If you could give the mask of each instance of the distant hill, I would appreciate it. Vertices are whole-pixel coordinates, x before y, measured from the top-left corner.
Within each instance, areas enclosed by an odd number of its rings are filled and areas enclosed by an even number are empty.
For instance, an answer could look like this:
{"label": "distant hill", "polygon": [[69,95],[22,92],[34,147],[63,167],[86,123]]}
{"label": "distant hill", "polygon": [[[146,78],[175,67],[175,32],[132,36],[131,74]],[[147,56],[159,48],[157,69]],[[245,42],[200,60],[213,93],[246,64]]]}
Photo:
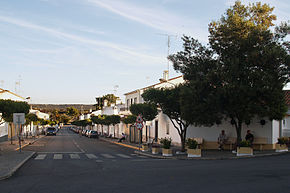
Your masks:
{"label": "distant hill", "polygon": [[57,110],[61,112],[64,111],[69,107],[74,107],[80,111],[80,112],[83,111],[85,113],[90,111],[91,110],[93,111],[97,108],[93,105],[95,104],[31,104],[32,108],[35,109],[39,110],[43,112],[50,112],[54,110]]}

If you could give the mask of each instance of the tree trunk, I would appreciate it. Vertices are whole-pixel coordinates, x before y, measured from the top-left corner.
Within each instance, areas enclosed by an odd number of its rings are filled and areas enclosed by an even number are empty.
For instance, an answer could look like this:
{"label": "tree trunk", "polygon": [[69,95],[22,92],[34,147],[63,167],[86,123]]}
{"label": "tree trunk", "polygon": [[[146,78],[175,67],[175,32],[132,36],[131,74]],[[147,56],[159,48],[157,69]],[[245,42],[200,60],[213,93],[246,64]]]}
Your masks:
{"label": "tree trunk", "polygon": [[185,152],[185,138],[183,134],[182,133],[181,140],[181,152]]}
{"label": "tree trunk", "polygon": [[237,123],[235,124],[237,137],[237,145],[239,145],[242,140],[241,136],[242,122],[240,121],[239,120],[237,125]]}

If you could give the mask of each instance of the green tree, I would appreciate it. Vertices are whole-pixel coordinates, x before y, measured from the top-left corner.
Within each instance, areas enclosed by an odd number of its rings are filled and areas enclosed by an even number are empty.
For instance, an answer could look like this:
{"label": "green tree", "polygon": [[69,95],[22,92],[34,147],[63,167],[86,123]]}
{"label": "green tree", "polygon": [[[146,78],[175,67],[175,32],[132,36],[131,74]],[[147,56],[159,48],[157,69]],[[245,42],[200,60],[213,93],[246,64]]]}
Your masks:
{"label": "green tree", "polygon": [[142,103],[144,104],[132,104],[130,107],[130,111],[133,115],[138,116],[140,114],[141,114],[144,121],[150,121],[154,119],[157,115],[158,114],[157,110],[157,106],[155,104],[151,103],[152,104],[146,103]]}
{"label": "green tree", "polygon": [[26,121],[26,125],[29,125],[31,122],[36,123],[38,122],[36,121],[39,121],[38,117],[34,114],[30,113],[25,116]]}
{"label": "green tree", "polygon": [[[214,105],[219,112],[214,113],[216,117],[221,120],[222,115],[233,123],[236,129],[238,144],[241,140],[241,131],[244,124],[249,124],[251,120],[257,117],[268,117],[270,120],[275,119],[280,119],[284,116],[286,109],[282,88],[289,82],[289,42],[285,40],[286,35],[289,34],[289,26],[286,22],[277,28],[274,33],[270,28],[277,17],[271,13],[274,9],[265,4],[258,3],[245,6],[238,0],[233,6],[229,8],[219,21],[214,21],[209,24],[209,47],[202,46],[196,39],[184,36],[184,51],[179,52],[169,57],[173,63],[176,70],[182,72],[186,80],[196,89],[199,82],[201,87],[206,86],[207,93],[203,98],[204,101],[209,101],[208,105]],[[194,93],[191,100],[196,100]],[[216,96],[214,100],[212,96]]]}
{"label": "green tree", "polygon": [[66,109],[66,113],[69,117],[70,115],[71,120],[74,120],[78,118],[79,114],[78,108],[77,110],[75,107],[69,107]]}
{"label": "green tree", "polygon": [[66,114],[61,114],[60,117],[60,122],[61,122],[65,124],[67,124],[71,119],[71,117]]}
{"label": "green tree", "polygon": [[30,107],[27,103],[27,102],[14,101],[10,100],[4,100],[0,99],[0,113],[2,113],[1,118],[5,120],[3,121],[9,122],[13,122],[13,113],[23,113],[28,114]]}
{"label": "green tree", "polygon": [[150,103],[156,105],[161,108],[162,112],[168,116],[171,122],[176,129],[180,137],[182,148],[181,146],[181,151],[185,151],[185,144],[187,129],[190,124],[190,123],[183,119],[182,114],[183,116],[182,111],[180,97],[181,91],[183,87],[184,86],[180,85],[173,88],[168,88],[154,89],[154,88],[146,90],[142,95],[145,101]]}
{"label": "green tree", "polygon": [[122,119],[122,122],[126,124],[134,124],[136,122],[137,116],[133,115],[128,115],[128,116]]}
{"label": "green tree", "polygon": [[[9,100],[4,100],[0,99],[0,114],[1,112],[0,120],[1,118],[0,123],[4,120],[4,121],[9,123],[9,125],[11,133],[12,134],[12,127],[13,117],[13,113],[23,113],[28,114],[29,112],[30,107],[28,103],[26,102],[15,101]],[[12,143],[12,135],[11,136],[11,145]]]}
{"label": "green tree", "polygon": [[114,138],[115,136],[115,125],[120,123],[121,118],[120,117],[119,115],[110,115],[106,116],[106,121],[107,121],[109,125],[113,125],[114,131]]}
{"label": "green tree", "polygon": [[92,122],[93,122],[98,125],[101,125],[102,130],[101,134],[102,132],[102,136],[104,133],[103,126],[105,125],[106,121],[105,120],[106,116],[104,115],[101,115],[97,116],[92,116],[91,118]]}

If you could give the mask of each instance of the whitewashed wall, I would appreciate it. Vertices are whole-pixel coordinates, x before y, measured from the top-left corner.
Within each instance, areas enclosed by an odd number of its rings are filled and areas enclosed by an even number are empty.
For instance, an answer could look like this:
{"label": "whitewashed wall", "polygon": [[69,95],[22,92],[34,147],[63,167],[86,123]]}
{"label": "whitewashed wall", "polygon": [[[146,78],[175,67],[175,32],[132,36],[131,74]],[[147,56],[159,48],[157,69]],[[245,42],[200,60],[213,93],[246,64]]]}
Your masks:
{"label": "whitewashed wall", "polygon": [[3,123],[5,124],[1,124],[0,127],[0,137],[2,137],[8,135],[8,123]]}
{"label": "whitewashed wall", "polygon": [[[236,131],[234,126],[229,123],[229,121],[225,121],[219,125],[215,125],[211,127],[201,127],[189,126],[187,132],[187,138],[197,137],[201,137],[206,141],[213,142],[217,141],[218,136],[221,130],[225,130],[228,137],[236,137]],[[243,128],[241,132],[242,138],[244,140],[247,130],[251,130],[251,131],[255,137],[266,138],[268,139],[268,143],[271,144],[276,143],[279,136],[279,128],[278,121],[272,122],[266,119],[266,124],[262,126],[260,123],[260,119],[255,119],[249,126],[243,125]],[[169,136],[166,132],[167,119],[164,117],[168,117],[165,115],[160,113],[158,116],[159,129],[158,134],[159,132],[159,138],[171,137],[174,143],[180,143],[180,138],[176,129],[170,121],[169,126]]]}

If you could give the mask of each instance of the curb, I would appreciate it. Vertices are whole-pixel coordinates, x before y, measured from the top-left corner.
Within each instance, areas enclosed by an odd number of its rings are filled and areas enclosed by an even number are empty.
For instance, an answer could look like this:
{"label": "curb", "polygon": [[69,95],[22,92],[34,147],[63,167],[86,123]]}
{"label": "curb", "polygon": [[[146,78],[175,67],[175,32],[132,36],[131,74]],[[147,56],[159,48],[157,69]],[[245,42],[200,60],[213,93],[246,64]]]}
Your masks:
{"label": "curb", "polygon": [[250,156],[243,156],[237,157],[239,156],[233,157],[227,157],[209,158],[203,157],[197,158],[179,157],[174,156],[170,157],[163,156],[159,155],[154,155],[138,151],[134,151],[134,153],[145,156],[157,159],[163,159],[180,160],[230,160],[237,159],[254,158],[264,157],[273,156],[277,156],[285,154],[290,153],[290,152],[271,153],[267,154],[261,154]]}
{"label": "curb", "polygon": [[[46,136],[42,136],[38,138],[31,142],[25,144],[21,146],[21,149],[29,145],[32,145],[33,144],[40,139]],[[20,149],[20,148],[19,147],[14,150],[17,151]]]}
{"label": "curb", "polygon": [[30,152],[32,153],[21,162],[16,166],[7,174],[3,176],[0,176],[0,181],[6,179],[10,177],[21,167],[23,167],[21,166],[25,164],[24,163],[28,161],[36,152]]}
{"label": "curb", "polygon": [[100,138],[99,137],[100,140],[114,144],[121,146],[122,146],[133,149],[138,150],[139,150],[139,148],[131,145],[121,143],[117,142],[104,139]]}

